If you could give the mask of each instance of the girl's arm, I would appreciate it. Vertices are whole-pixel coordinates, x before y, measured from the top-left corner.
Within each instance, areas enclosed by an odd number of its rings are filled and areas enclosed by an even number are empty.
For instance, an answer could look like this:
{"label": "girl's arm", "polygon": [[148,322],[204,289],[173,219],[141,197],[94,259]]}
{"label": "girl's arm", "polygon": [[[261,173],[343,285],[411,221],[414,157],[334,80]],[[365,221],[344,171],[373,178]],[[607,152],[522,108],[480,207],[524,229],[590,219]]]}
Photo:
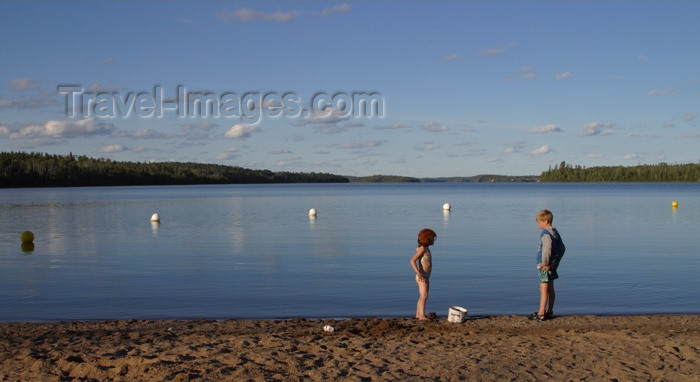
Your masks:
{"label": "girl's arm", "polygon": [[418,267],[417,263],[425,252],[425,248],[421,246],[416,248],[416,252],[411,259],[411,265],[414,270],[419,277],[424,277],[422,270]]}

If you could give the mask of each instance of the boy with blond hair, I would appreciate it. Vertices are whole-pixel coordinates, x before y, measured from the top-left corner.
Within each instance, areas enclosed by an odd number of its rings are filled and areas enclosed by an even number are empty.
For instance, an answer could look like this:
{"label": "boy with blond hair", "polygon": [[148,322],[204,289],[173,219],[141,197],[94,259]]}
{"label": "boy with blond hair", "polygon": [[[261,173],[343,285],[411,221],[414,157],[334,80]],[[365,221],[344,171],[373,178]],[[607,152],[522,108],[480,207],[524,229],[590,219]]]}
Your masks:
{"label": "boy with blond hair", "polygon": [[557,268],[565,251],[565,246],[559,233],[552,225],[553,215],[551,211],[544,209],[539,212],[536,216],[536,222],[541,230],[540,237],[540,242],[537,257],[538,262],[537,266],[540,285],[540,300],[538,312],[533,313],[529,318],[538,321],[544,321],[553,317],[553,309],[556,295],[554,288],[554,280],[558,278]]}

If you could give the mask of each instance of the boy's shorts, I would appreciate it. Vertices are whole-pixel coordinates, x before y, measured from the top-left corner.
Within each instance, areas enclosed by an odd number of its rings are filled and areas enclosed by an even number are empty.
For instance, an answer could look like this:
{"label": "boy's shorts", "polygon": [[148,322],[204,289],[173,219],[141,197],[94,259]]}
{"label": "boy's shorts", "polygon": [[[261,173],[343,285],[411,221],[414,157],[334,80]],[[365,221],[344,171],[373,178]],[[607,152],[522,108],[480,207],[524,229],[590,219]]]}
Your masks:
{"label": "boy's shorts", "polygon": [[538,269],[538,275],[540,283],[547,283],[553,281],[558,278],[558,274],[556,270],[549,270],[549,271],[541,269]]}

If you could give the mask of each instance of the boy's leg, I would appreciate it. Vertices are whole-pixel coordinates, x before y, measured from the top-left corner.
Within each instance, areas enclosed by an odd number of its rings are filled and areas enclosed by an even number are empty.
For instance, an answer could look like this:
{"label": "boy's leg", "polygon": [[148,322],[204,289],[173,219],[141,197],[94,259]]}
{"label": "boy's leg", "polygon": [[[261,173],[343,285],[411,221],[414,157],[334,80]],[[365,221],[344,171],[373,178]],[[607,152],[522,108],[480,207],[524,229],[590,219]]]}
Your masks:
{"label": "boy's leg", "polygon": [[553,280],[548,283],[548,288],[547,292],[548,298],[548,308],[546,312],[547,313],[552,314],[556,295],[554,288],[554,282]]}
{"label": "boy's leg", "polygon": [[551,284],[548,282],[540,282],[540,302],[539,306],[538,315],[541,317],[545,315],[548,297],[549,285]]}

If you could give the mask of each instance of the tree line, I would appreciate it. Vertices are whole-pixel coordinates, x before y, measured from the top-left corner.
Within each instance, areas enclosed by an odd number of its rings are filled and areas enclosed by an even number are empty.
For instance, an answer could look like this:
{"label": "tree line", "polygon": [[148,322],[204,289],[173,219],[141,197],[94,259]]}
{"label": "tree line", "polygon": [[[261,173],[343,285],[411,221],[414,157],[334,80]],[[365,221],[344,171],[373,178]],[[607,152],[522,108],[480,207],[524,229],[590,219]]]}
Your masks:
{"label": "tree line", "polygon": [[[91,186],[160,185],[209,184],[301,183],[393,182],[441,182],[450,181],[473,182],[496,182],[537,181],[538,176],[522,176],[518,177],[489,175],[470,177],[440,178],[420,178],[386,175],[377,175],[362,177],[351,177],[324,173],[276,172],[268,170],[254,170],[241,167],[212,164],[169,162],[148,163],[119,161],[83,156],[17,152],[0,152],[0,188],[27,187],[68,187]],[[551,167],[539,176],[539,181],[547,182],[700,182],[700,164],[675,164],[640,165],[631,167],[615,166],[586,168],[562,162],[557,166]]]}
{"label": "tree line", "polygon": [[654,165],[640,165],[627,167],[619,166],[604,166],[587,168],[579,165],[573,166],[563,161],[556,167],[551,167],[540,175],[540,181],[545,182],[696,182],[700,181],[700,163],[696,164],[673,164],[661,163]]}
{"label": "tree line", "polygon": [[348,177],[324,173],[312,173],[276,172],[268,170],[254,170],[241,167],[210,164],[171,162],[148,163],[117,161],[92,158],[85,156],[45,154],[41,153],[4,152],[0,154],[0,188],[23,187],[61,187],[94,186],[151,185],[214,184],[275,183],[349,183]]}

